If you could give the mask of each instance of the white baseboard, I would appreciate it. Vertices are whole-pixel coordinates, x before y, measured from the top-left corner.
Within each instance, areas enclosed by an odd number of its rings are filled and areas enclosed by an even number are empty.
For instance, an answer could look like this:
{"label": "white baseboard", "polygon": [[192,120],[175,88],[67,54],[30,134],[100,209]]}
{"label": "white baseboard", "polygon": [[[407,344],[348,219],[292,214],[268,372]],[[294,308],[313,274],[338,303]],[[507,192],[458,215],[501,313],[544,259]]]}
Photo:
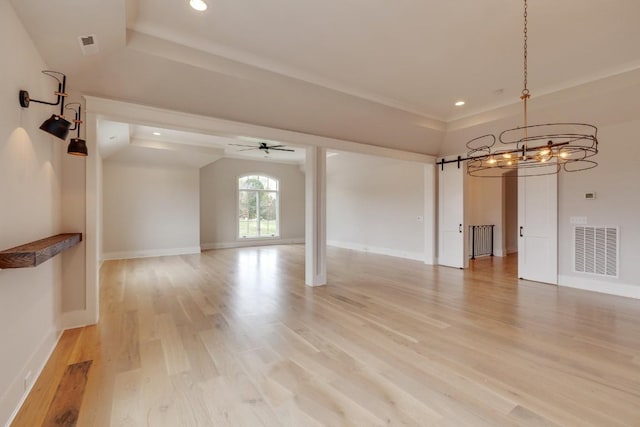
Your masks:
{"label": "white baseboard", "polygon": [[640,285],[635,285],[623,283],[618,283],[605,281],[589,277],[558,275],[558,282],[559,286],[567,287],[585,290],[607,294],[631,298],[640,299]]}
{"label": "white baseboard", "polygon": [[207,243],[201,243],[201,250],[222,249],[258,246],[274,245],[297,244],[302,244],[305,242],[304,238],[294,238],[292,239],[265,239],[245,240],[233,242]]}
{"label": "white baseboard", "polygon": [[357,243],[334,241],[336,240],[327,241],[327,245],[341,248],[354,250],[402,258],[420,261],[424,262],[424,254],[420,252],[402,251],[388,248],[374,247]]}
{"label": "white baseboard", "polygon": [[62,318],[61,323],[63,330],[73,329],[86,326],[95,324],[95,320],[89,312],[85,310],[76,310],[78,311],[66,312],[62,313]]}
{"label": "white baseboard", "polygon": [[115,260],[124,259],[145,258],[150,257],[171,256],[193,254],[201,253],[200,247],[194,247],[177,248],[159,249],[153,249],[134,251],[110,252],[104,253],[103,260]]}
{"label": "white baseboard", "polygon": [[[22,394],[17,404],[11,404],[14,408],[5,425],[6,427],[10,426],[34,385],[56,347],[63,332],[52,331],[41,343],[30,359],[16,376],[11,384],[0,397],[0,407],[5,408],[9,407],[9,402],[4,401],[8,398]],[[30,381],[25,391],[24,386],[24,378],[30,370],[32,373]]]}

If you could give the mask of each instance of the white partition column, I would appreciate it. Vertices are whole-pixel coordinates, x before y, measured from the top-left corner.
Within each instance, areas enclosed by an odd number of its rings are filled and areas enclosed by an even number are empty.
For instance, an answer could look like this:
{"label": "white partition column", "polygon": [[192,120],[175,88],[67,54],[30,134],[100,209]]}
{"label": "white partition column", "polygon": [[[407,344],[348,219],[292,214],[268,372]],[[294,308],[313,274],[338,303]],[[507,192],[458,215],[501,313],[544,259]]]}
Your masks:
{"label": "white partition column", "polygon": [[309,286],[318,286],[327,284],[326,263],[326,149],[318,147],[307,147],[305,165],[305,283]]}
{"label": "white partition column", "polygon": [[85,234],[84,239],[86,243],[85,250],[85,269],[86,285],[85,302],[86,317],[85,321],[78,324],[96,324],[99,320],[99,284],[100,252],[99,248],[101,236],[100,218],[102,214],[99,210],[102,201],[97,200],[101,197],[102,189],[101,177],[99,173],[101,159],[97,141],[98,134],[97,130],[98,116],[87,107],[86,120],[86,136],[89,155],[85,158],[86,176],[86,198],[85,207],[86,213]]}
{"label": "white partition column", "polygon": [[433,265],[437,264],[436,259],[436,237],[437,233],[436,220],[436,164],[426,164],[424,167],[424,250],[424,264]]}

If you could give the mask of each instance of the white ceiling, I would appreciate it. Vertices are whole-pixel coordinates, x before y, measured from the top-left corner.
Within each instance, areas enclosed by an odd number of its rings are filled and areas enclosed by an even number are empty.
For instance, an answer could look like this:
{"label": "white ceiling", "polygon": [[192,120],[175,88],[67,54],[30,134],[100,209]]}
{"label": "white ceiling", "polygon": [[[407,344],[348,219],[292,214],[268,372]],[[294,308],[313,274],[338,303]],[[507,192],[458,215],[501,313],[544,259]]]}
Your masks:
{"label": "white ceiling", "polygon": [[[69,74],[69,88],[88,94],[205,115],[433,155],[450,150],[444,137],[448,127],[474,122],[473,117],[490,117],[486,113],[517,102],[522,85],[522,2],[514,0],[397,1],[379,0],[336,0],[320,1],[278,0],[266,1],[207,0],[210,9],[201,14],[189,8],[187,0],[139,0],[111,1],[97,0],[44,2],[37,0],[10,0],[49,66]],[[546,94],[569,93],[566,89],[640,69],[640,24],[640,0],[531,0],[529,7],[529,86],[536,100]],[[76,37],[96,33],[101,53],[90,57],[81,55]],[[461,98],[467,102],[463,108],[452,105]]]}
{"label": "white ceiling", "polygon": [[305,152],[303,148],[288,145],[284,147],[294,152],[274,150],[265,151],[257,148],[262,141],[270,145],[283,145],[279,142],[243,136],[220,136],[155,127],[101,120],[98,125],[98,143],[102,157],[107,161],[125,162],[142,164],[179,166],[195,168],[200,168],[225,157],[272,162],[299,164],[304,162]]}
{"label": "white ceiling", "polygon": [[[321,1],[278,0],[274,1],[212,1],[206,13],[196,13],[187,6],[187,1],[164,1],[159,8],[157,0],[139,0],[139,14],[131,29],[289,76],[446,121],[514,100],[522,86],[522,2],[513,0],[399,1],[377,0]],[[529,22],[531,81],[538,93],[545,93],[639,67],[640,3],[636,0],[585,1],[581,0],[534,0],[529,7]],[[453,103],[460,98],[468,101],[464,108],[457,110]],[[502,95],[494,94],[504,88]]]}

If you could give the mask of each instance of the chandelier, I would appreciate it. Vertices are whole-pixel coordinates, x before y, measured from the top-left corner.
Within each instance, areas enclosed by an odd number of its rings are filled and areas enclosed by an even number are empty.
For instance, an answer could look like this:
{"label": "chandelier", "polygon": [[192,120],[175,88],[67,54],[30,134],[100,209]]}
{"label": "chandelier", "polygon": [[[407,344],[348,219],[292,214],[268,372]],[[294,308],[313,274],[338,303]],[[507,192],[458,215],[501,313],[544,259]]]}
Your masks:
{"label": "chandelier", "polygon": [[556,174],[563,170],[567,172],[578,172],[596,167],[597,163],[592,159],[598,152],[597,128],[593,125],[581,123],[552,123],[529,125],[527,105],[531,96],[528,86],[528,51],[527,47],[528,37],[527,0],[524,0],[523,50],[524,54],[524,83],[520,98],[523,105],[523,126],[505,130],[497,136],[491,134],[472,139],[466,145],[469,150],[465,160],[460,157],[456,160],[441,161],[442,167],[446,163],[467,161],[467,175],[482,177],[502,177],[507,170],[523,170],[518,176],[535,176]]}

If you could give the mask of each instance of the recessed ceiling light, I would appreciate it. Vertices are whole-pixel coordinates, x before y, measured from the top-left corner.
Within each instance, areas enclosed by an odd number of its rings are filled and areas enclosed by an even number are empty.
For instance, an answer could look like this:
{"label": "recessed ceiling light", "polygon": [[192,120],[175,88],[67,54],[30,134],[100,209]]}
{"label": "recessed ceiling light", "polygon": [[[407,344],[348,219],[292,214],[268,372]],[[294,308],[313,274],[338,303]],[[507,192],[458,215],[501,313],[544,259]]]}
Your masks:
{"label": "recessed ceiling light", "polygon": [[460,101],[462,100],[455,102],[455,106],[461,106],[465,105],[465,101]]}
{"label": "recessed ceiling light", "polygon": [[156,132],[151,133],[156,136],[161,136],[161,133],[156,131]]}
{"label": "recessed ceiling light", "polygon": [[190,0],[190,6],[194,9],[201,12],[206,10],[208,6],[206,2],[203,0]]}

